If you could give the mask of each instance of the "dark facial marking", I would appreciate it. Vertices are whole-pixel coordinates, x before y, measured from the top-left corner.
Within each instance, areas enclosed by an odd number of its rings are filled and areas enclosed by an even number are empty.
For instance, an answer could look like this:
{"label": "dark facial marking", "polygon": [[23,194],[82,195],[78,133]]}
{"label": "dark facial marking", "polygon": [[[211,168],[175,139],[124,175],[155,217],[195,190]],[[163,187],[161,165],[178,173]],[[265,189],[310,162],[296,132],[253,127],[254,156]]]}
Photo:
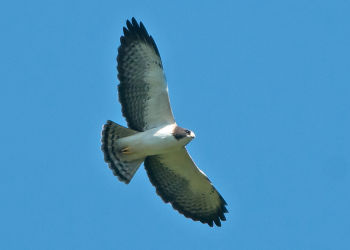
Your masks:
{"label": "dark facial marking", "polygon": [[178,126],[177,125],[173,131],[173,136],[178,140],[179,140],[187,136],[188,135],[190,135],[191,131],[188,130],[180,127]]}

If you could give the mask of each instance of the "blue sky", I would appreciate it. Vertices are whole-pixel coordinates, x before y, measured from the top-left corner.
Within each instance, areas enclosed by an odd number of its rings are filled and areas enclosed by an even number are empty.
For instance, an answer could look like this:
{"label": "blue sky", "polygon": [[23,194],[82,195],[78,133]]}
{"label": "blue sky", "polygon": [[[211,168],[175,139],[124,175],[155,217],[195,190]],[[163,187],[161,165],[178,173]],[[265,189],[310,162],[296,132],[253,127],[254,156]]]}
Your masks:
{"label": "blue sky", "polygon": [[[0,4],[0,26],[2,33],[0,41],[0,106],[2,119],[0,125],[0,167],[0,249],[9,249],[260,249],[350,249],[350,55],[350,1],[219,1],[172,1],[85,1],[10,1]],[[196,163],[209,177],[228,203],[229,215],[221,228],[211,228],[183,217],[157,196],[142,166],[129,186],[119,182],[108,168],[100,148],[101,126],[109,119],[125,125],[117,97],[116,58],[119,41],[125,21],[133,16],[142,21],[155,39],[161,54],[168,83],[173,111],[178,124],[195,131],[197,138],[189,144],[188,149]]]}

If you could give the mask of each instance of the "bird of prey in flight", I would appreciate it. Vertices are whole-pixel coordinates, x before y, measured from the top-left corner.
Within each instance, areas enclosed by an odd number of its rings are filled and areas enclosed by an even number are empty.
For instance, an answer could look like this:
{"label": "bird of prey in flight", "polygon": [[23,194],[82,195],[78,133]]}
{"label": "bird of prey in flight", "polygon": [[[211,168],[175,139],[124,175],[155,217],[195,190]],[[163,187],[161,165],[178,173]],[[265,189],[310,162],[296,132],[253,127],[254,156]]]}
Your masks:
{"label": "bird of prey in flight", "polygon": [[154,40],[148,33],[142,22],[138,23],[133,17],[131,21],[127,20],[126,25],[123,29],[124,34],[120,39],[121,44],[118,50],[117,62],[118,78],[120,82],[118,86],[119,100],[122,107],[122,113],[128,124],[127,128],[108,120],[102,131],[102,149],[105,161],[118,179],[128,185],[135,173],[143,162],[149,178],[159,196],[166,202],[170,202],[173,207],[186,217],[205,223],[212,227],[214,222],[217,226],[221,226],[221,222],[226,220],[224,213],[227,213],[226,202],[212,184],[208,178],[195,164],[188,153],[185,147],[195,136],[193,132],[177,125],[174,118],[170,105],[167,85],[159,52]]}

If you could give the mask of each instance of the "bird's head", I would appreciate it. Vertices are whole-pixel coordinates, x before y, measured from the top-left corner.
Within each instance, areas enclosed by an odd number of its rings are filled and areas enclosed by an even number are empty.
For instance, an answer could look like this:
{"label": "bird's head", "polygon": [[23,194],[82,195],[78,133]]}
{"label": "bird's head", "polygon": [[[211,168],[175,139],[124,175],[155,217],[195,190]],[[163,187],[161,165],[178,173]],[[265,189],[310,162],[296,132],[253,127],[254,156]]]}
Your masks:
{"label": "bird's head", "polygon": [[184,145],[188,144],[191,140],[195,138],[195,135],[193,131],[183,128],[176,126],[173,131],[173,136],[174,136],[176,140],[181,141],[185,144]]}

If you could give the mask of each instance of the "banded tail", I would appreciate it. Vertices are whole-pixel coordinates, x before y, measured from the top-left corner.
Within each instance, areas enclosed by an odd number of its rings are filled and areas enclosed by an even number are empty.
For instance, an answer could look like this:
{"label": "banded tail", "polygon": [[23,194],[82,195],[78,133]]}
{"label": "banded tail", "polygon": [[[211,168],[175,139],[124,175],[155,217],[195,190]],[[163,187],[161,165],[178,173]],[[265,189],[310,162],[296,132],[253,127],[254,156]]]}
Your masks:
{"label": "banded tail", "polygon": [[119,180],[127,184],[129,183],[141,164],[145,159],[141,159],[130,161],[122,161],[118,155],[122,149],[118,147],[117,141],[121,138],[133,135],[137,133],[137,131],[124,127],[118,124],[108,120],[106,124],[103,127],[102,134],[102,138],[101,140],[102,144],[101,148],[104,154],[104,159],[106,163],[108,163],[109,167],[113,172],[114,175],[118,177]]}

